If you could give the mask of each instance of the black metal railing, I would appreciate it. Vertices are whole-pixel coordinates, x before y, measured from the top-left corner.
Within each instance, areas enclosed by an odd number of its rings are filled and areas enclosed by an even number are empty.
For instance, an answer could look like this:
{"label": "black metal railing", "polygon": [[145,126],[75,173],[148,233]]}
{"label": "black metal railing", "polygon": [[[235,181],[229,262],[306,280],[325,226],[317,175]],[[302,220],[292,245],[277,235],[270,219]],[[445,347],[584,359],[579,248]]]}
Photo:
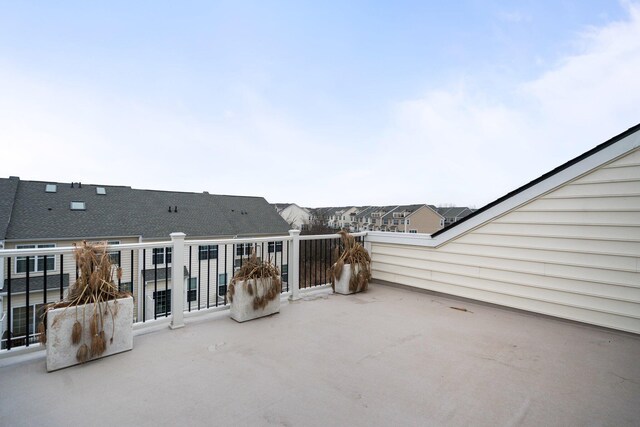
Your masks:
{"label": "black metal railing", "polygon": [[[301,240],[300,245],[299,274],[299,286],[301,289],[331,284],[330,272],[330,268],[337,260],[336,248],[340,252],[341,238],[316,236],[317,238]],[[363,236],[357,236],[356,241],[363,245],[364,241]]]}

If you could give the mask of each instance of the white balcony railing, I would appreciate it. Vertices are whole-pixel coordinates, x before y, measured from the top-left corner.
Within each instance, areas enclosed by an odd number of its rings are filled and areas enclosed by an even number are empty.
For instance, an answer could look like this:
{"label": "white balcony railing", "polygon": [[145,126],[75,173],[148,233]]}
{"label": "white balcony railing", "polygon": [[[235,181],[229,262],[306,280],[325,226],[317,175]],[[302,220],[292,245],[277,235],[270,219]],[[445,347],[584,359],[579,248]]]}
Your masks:
{"label": "white balcony railing", "polygon": [[[339,239],[337,234],[300,236],[300,230],[290,230],[289,235],[253,238],[186,240],[184,233],[172,233],[169,240],[144,243],[113,244],[107,247],[115,264],[122,268],[122,274],[116,283],[120,289],[131,293],[134,299],[134,330],[168,326],[174,329],[183,327],[187,318],[229,308],[226,293],[227,286],[234,273],[254,251],[259,258],[271,260],[281,272],[282,296],[294,300],[299,299],[300,288],[304,290],[329,285],[328,269],[335,260],[333,253]],[[37,341],[37,328],[44,305],[61,300],[77,277],[73,246],[56,248],[8,249],[0,250],[0,272],[4,271],[0,289],[0,356],[10,353],[14,354],[40,347]],[[34,260],[40,258],[43,269],[38,271]],[[364,243],[364,232],[353,234]]]}

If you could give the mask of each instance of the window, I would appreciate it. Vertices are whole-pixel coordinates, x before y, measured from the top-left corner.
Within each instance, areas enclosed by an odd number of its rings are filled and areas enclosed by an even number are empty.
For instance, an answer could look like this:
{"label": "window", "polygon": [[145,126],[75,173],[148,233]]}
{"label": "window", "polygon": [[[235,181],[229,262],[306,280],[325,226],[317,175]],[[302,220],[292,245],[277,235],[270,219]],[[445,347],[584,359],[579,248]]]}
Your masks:
{"label": "window", "polygon": [[96,194],[99,195],[106,195],[106,189],[103,187],[96,187]]}
{"label": "window", "polygon": [[188,302],[197,301],[197,278],[190,278],[188,284],[187,296],[187,300]]}
{"label": "window", "polygon": [[386,224],[384,225],[388,224],[388,219],[384,219],[383,222],[383,224]]}
{"label": "window", "polygon": [[55,184],[46,184],[45,188],[45,192],[50,193],[56,193],[57,191],[57,185]]}
{"label": "window", "polygon": [[218,275],[218,295],[222,297],[226,294],[227,290],[227,273],[223,273]]}
{"label": "window", "polygon": [[218,257],[218,245],[211,245],[207,246],[199,246],[199,260],[217,259]]}
{"label": "window", "polygon": [[170,264],[171,262],[171,248],[153,248],[152,262],[154,265],[159,264],[165,264],[165,250],[166,252],[166,264]]}
{"label": "window", "polygon": [[158,291],[153,293],[153,297],[155,301],[155,314],[159,315],[167,313],[171,314],[171,289],[167,290]]}
{"label": "window", "polygon": [[253,244],[251,243],[243,243],[245,244],[240,243],[242,244],[237,244],[236,249],[236,255],[239,256],[247,256],[251,254],[253,248]]}
{"label": "window", "polygon": [[284,264],[286,265],[282,265],[281,269],[281,273],[282,281],[284,282],[288,282],[288,265]]}
{"label": "window", "polygon": [[282,252],[283,244],[282,240],[278,242],[268,242],[268,251],[269,253],[278,252]]}
{"label": "window", "polygon": [[[110,260],[112,264],[120,265],[120,251],[114,251],[116,250],[112,251],[107,252],[109,256]],[[107,241],[107,245],[119,245],[121,241]]]}
{"label": "window", "polygon": [[133,293],[133,287],[132,282],[123,282],[119,284],[119,290],[125,292]]}
{"label": "window", "polygon": [[[55,255],[36,255],[29,257],[28,266],[27,265],[27,257],[16,257],[16,267],[15,269],[16,273],[26,273],[28,267],[29,273],[30,272],[41,272],[45,270],[50,271],[55,269]],[[17,245],[16,249],[50,248],[55,247],[55,244],[41,244],[35,245]]]}
{"label": "window", "polygon": [[408,226],[410,224],[410,220],[408,219],[405,220],[405,221]]}
{"label": "window", "polygon": [[73,210],[86,210],[86,206],[85,202],[81,201],[72,201],[70,204],[70,209]]}
{"label": "window", "polygon": [[394,225],[398,225],[398,219],[393,219],[393,223]]}
{"label": "window", "polygon": [[413,229],[409,230],[409,233],[417,233],[417,230]]}
{"label": "window", "polygon": [[27,312],[27,306],[17,307],[13,308],[12,315],[12,331],[14,337],[25,336],[27,332],[27,317],[29,320],[29,329],[28,327],[29,334],[34,334],[37,324],[42,320],[42,316],[44,312],[45,304],[38,304],[28,306],[28,315]]}

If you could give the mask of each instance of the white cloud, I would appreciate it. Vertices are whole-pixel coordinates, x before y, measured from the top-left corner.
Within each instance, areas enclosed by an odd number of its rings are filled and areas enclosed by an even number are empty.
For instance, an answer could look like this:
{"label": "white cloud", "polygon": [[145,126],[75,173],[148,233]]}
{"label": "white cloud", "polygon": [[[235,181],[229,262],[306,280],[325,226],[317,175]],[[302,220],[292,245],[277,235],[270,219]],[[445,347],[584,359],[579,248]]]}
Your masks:
{"label": "white cloud", "polygon": [[640,38],[640,7],[628,4],[629,20],[612,23],[602,28],[593,28],[581,36],[582,51],[565,58],[541,76],[516,87],[510,99],[500,99],[482,91],[468,89],[463,81],[450,90],[433,91],[417,99],[408,100],[397,105],[394,126],[380,144],[373,162],[381,169],[394,170],[387,162],[390,155],[401,165],[395,168],[400,184],[395,180],[384,181],[370,197],[394,194],[398,200],[405,200],[482,205],[510,191],[636,124],[640,121]]}

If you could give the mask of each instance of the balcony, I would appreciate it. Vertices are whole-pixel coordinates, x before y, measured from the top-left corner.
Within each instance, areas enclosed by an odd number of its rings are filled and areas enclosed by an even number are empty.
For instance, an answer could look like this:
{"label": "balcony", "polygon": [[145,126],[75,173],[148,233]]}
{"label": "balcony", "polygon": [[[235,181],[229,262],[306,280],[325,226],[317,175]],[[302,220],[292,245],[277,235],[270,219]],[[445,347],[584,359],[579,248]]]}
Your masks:
{"label": "balcony", "polygon": [[136,336],[133,351],[48,374],[40,356],[0,368],[1,425],[177,425],[187,423],[195,425],[567,425],[634,425],[639,418],[640,372],[640,340],[638,336],[462,300],[374,283],[366,293],[353,296],[328,295],[324,289],[302,294],[302,300],[285,304],[279,314],[241,325],[231,320],[224,310],[204,317],[187,319],[187,327],[177,330],[164,329]]}
{"label": "balcony", "polygon": [[[337,235],[299,236],[296,230],[288,236],[218,240],[186,241],[174,236],[171,241],[113,245],[113,258],[125,270],[120,285],[131,291],[135,298],[134,351],[47,374],[42,350],[33,333],[4,339],[0,356],[1,400],[0,425],[56,425],[132,423],[258,425],[633,425],[639,417],[640,375],[640,335],[622,331],[637,329],[635,306],[619,305],[617,331],[482,303],[467,298],[515,306],[526,297],[532,306],[550,299],[548,290],[530,285],[531,291],[516,283],[504,289],[505,265],[512,266],[514,277],[525,277],[510,252],[498,259],[495,246],[481,247],[486,256],[460,253],[460,248],[432,250],[428,235],[358,233],[358,238],[371,253],[374,282],[367,293],[350,296],[329,295],[327,268],[332,264]],[[4,286],[4,330],[16,321],[17,309],[57,299],[73,279],[75,268],[70,248],[35,248],[0,251],[12,287]],[[281,267],[284,304],[280,314],[240,325],[229,319],[224,291],[228,279],[253,249]],[[589,295],[572,294],[571,308],[557,289],[558,308],[605,313]],[[546,274],[536,280],[552,280],[559,290],[567,280],[551,276],[561,259],[545,263]],[[425,291],[427,278],[432,290],[449,290],[461,298]],[[486,276],[495,269],[501,274],[488,288]],[[477,283],[471,283],[470,256],[474,256]],[[24,329],[33,331],[33,321],[21,322]],[[584,272],[599,274],[594,266],[584,266]],[[612,316],[593,320],[606,326]],[[153,299],[164,291],[164,306]],[[491,266],[488,262],[498,262],[503,270]],[[185,328],[169,330],[169,323]],[[608,305],[615,297],[602,298]]]}

